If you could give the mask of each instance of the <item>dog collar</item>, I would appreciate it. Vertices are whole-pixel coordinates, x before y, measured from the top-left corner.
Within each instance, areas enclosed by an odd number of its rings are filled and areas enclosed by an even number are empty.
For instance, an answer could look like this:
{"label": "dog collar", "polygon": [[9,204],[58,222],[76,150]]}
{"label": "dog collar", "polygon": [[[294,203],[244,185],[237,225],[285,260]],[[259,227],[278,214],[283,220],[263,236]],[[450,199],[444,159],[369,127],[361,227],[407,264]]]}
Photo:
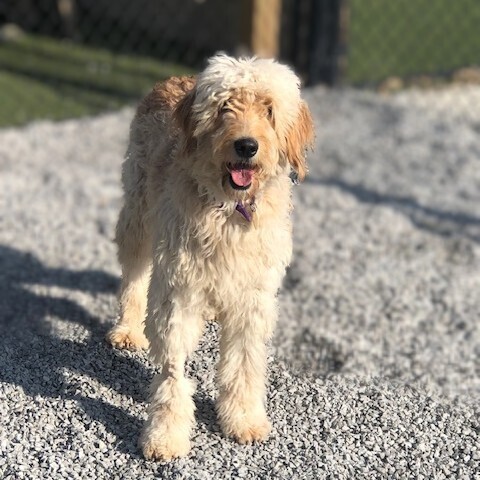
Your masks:
{"label": "dog collar", "polygon": [[235,209],[249,222],[251,221],[252,217],[251,215],[242,203],[238,202],[237,203]]}
{"label": "dog collar", "polygon": [[247,208],[242,202],[237,202],[235,208],[235,210],[239,212],[248,222],[251,222],[252,218],[252,214],[250,212],[255,212],[256,208],[255,199],[254,197],[250,202],[248,206],[250,210],[250,211]]}

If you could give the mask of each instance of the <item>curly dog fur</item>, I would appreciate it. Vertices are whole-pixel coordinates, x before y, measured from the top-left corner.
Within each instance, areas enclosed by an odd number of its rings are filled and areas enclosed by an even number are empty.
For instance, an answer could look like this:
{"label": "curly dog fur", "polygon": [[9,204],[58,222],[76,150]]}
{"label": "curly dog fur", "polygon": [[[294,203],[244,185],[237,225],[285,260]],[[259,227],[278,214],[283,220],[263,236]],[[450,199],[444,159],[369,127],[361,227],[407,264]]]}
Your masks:
{"label": "curly dog fur", "polygon": [[131,125],[130,142],[123,168],[124,204],[118,221],[116,236],[123,276],[120,297],[120,320],[107,335],[110,343],[119,348],[148,348],[160,371],[153,383],[147,422],[139,440],[146,458],[166,460],[187,454],[190,449],[190,437],[194,422],[193,382],[184,376],[184,362],[196,347],[206,319],[215,319],[221,325],[220,360],[218,371],[219,396],[217,402],[218,419],[224,433],[242,443],[263,440],[269,435],[270,425],[265,409],[266,344],[272,334],[277,315],[276,295],[291,257],[291,182],[289,175],[293,169],[301,179],[306,174],[305,150],[313,141],[313,127],[309,109],[300,97],[299,80],[289,68],[272,60],[252,58],[234,59],[222,54],[210,59],[207,68],[196,77],[172,78],[155,86],[142,102]]}

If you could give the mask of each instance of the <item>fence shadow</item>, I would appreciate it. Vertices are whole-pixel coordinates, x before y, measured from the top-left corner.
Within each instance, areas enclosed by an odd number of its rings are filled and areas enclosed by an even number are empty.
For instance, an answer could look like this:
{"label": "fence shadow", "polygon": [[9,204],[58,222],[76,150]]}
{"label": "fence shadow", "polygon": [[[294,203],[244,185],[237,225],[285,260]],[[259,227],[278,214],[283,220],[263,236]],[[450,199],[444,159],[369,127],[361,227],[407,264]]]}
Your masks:
{"label": "fence shadow", "polygon": [[443,237],[450,237],[461,236],[480,243],[480,217],[458,211],[450,211],[423,205],[415,197],[380,193],[361,184],[350,183],[338,178],[315,179],[306,177],[305,183],[335,187],[354,196],[359,201],[364,203],[389,206],[407,217],[418,228]]}
{"label": "fence shadow", "polygon": [[[0,371],[0,381],[20,386],[27,395],[33,397],[38,396],[74,400],[91,419],[101,423],[119,439],[117,449],[132,456],[138,456],[137,439],[142,423],[140,419],[102,399],[88,397],[80,393],[74,380],[65,378],[64,371],[72,371],[94,379],[111,389],[140,402],[145,402],[148,388],[153,372],[141,359],[112,349],[104,342],[105,326],[85,309],[72,300],[49,295],[42,295],[32,292],[32,285],[55,286],[89,292],[115,293],[119,280],[110,274],[97,270],[77,271],[47,267],[32,255],[6,246],[0,246],[0,347],[1,366]],[[63,339],[53,332],[50,321],[51,317],[81,325],[87,329],[90,335],[87,340]],[[210,407],[208,399],[196,398],[201,412]],[[204,413],[201,420],[211,422]]]}

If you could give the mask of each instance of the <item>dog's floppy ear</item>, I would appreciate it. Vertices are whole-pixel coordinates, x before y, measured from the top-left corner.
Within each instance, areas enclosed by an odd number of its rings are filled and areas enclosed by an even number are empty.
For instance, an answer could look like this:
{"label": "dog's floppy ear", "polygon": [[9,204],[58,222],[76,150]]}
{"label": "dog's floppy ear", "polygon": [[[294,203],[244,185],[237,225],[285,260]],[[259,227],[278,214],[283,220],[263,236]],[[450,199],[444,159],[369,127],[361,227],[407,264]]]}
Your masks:
{"label": "dog's floppy ear", "polygon": [[185,145],[184,145],[186,152],[191,152],[195,147],[196,142],[194,136],[195,125],[194,125],[192,108],[195,98],[195,87],[187,93],[184,96],[176,105],[173,112],[173,117],[176,124],[182,131],[185,136]]}
{"label": "dog's floppy ear", "polygon": [[309,109],[306,103],[302,101],[297,118],[291,128],[287,131],[286,140],[286,156],[291,166],[297,174],[299,180],[303,180],[307,172],[306,155],[306,150],[312,147],[315,135],[312,117]]}

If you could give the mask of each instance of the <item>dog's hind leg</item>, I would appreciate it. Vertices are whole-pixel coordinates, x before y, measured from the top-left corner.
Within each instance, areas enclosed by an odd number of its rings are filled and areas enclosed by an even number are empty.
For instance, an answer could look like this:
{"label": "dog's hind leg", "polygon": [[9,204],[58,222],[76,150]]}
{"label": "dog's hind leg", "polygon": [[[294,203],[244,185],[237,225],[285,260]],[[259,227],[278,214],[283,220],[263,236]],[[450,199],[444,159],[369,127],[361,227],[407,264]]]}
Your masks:
{"label": "dog's hind leg", "polygon": [[158,281],[154,271],[152,278],[152,287],[149,292],[148,309],[145,332],[150,343],[150,352],[161,373],[157,375],[152,384],[148,418],[141,435],[139,444],[146,459],[166,460],[187,455],[190,450],[190,435],[195,422],[194,414],[195,406],[192,396],[195,388],[194,382],[184,375],[184,366],[188,357],[195,349],[202,332],[204,323],[198,304],[194,306],[191,293],[185,292],[183,297],[173,292],[166,294],[161,290],[166,281]]}
{"label": "dog's hind leg", "polygon": [[116,239],[118,246],[118,255],[122,268],[122,280],[120,294],[120,317],[118,323],[107,333],[107,341],[116,348],[139,349],[148,347],[148,342],[143,332],[148,289],[151,266],[151,240],[143,219],[144,212],[132,208],[127,201],[121,212],[117,226]]}

